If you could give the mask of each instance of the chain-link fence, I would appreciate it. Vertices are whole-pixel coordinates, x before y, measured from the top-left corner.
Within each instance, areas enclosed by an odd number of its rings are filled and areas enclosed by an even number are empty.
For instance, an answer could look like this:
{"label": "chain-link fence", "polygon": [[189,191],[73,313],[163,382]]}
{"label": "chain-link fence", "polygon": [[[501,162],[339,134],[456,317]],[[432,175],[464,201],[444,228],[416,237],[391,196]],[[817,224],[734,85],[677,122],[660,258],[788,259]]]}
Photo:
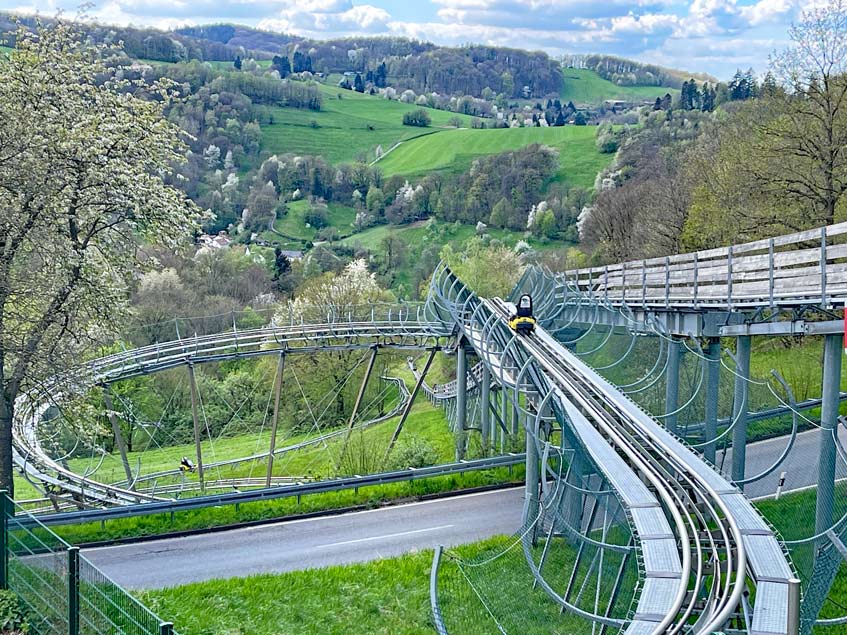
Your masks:
{"label": "chain-link fence", "polygon": [[159,618],[125,590],[111,580],[80,554],[78,548],[71,546],[12,501],[5,492],[0,492],[0,512],[4,545],[3,557],[0,561],[0,585],[16,593],[28,610],[32,633],[39,635],[175,635],[172,624]]}

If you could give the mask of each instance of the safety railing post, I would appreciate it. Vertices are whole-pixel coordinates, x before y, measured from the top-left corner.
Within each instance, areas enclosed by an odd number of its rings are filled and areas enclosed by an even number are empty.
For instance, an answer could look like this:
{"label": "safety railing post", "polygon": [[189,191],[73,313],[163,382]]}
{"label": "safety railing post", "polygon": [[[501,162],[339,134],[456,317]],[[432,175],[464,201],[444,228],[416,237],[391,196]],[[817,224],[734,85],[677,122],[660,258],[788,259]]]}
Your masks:
{"label": "safety railing post", "polygon": [[174,635],[174,627],[172,622],[166,622],[159,625],[159,635]]}
{"label": "safety railing post", "polygon": [[79,635],[80,629],[79,590],[79,547],[68,547],[67,553],[68,557],[68,575],[67,579],[68,595],[68,635]]}
{"label": "safety railing post", "polygon": [[787,635],[798,635],[800,631],[800,606],[801,594],[800,590],[801,580],[794,578],[788,580]]}
{"label": "safety railing post", "polygon": [[12,507],[7,490],[0,490],[0,540],[2,540],[2,557],[0,557],[0,588],[4,589],[8,589],[9,540],[8,537],[8,517]]}
{"label": "safety railing post", "polygon": [[774,259],[774,240],[772,237],[769,241],[768,251],[769,265],[769,306],[774,307],[774,288],[775,284]]}
{"label": "safety railing post", "polygon": [[727,280],[727,289],[728,309],[732,311],[733,277],[733,246],[728,247],[727,260],[727,271],[728,275]]}
{"label": "safety railing post", "polygon": [[827,305],[827,250],[826,227],[821,227],[821,234],[820,258],[821,292],[821,307],[825,308]]}

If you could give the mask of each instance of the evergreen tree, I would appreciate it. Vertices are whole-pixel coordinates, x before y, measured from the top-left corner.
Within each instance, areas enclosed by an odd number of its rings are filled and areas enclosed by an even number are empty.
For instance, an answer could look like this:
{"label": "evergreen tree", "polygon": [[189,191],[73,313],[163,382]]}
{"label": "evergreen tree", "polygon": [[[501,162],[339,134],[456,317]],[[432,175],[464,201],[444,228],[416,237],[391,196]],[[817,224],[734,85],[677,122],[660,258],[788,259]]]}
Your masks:
{"label": "evergreen tree", "polygon": [[354,90],[357,92],[364,93],[364,83],[360,74],[356,73],[354,81]]}
{"label": "evergreen tree", "polygon": [[280,74],[281,78],[287,77],[291,72],[291,65],[288,56],[280,56],[277,63],[277,56],[273,59],[275,60],[274,65]]}
{"label": "evergreen tree", "polygon": [[659,97],[657,97],[654,104],[653,109],[655,111],[663,110],[662,109],[662,99]]}
{"label": "evergreen tree", "polygon": [[384,60],[378,67],[375,76],[375,83],[377,87],[386,87],[387,83],[387,70]]}
{"label": "evergreen tree", "polygon": [[578,111],[575,116],[574,119],[574,125],[581,126],[583,126],[587,124],[586,118],[585,117],[583,113]]}
{"label": "evergreen tree", "polygon": [[713,111],[715,107],[716,93],[715,88],[706,83],[703,88],[701,99],[700,109],[705,112],[709,112]]}
{"label": "evergreen tree", "polygon": [[559,110],[556,117],[554,125],[558,127],[564,126],[566,122],[562,110]]}
{"label": "evergreen tree", "polygon": [[233,64],[234,68],[238,70],[241,70],[242,66],[242,61],[240,57],[241,56],[236,56],[236,57]]}

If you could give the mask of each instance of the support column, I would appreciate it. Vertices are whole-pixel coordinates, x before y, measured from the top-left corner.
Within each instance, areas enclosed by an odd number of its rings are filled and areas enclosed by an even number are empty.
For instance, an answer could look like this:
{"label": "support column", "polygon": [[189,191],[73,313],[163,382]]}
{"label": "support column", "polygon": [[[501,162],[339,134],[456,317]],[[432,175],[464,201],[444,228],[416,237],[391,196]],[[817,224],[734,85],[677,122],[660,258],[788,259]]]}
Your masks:
{"label": "support column", "polygon": [[271,427],[271,432],[269,446],[268,461],[265,487],[270,487],[272,478],[275,448],[276,444],[279,416],[281,392],[284,372],[285,360],[285,351],[282,351],[279,356],[274,385],[274,403]]}
{"label": "support column", "polygon": [[716,444],[715,439],[717,435],[718,405],[720,373],[720,339],[711,336],[708,340],[707,353],[707,380],[705,401],[704,441],[708,442],[704,446],[703,455],[709,461],[714,463],[716,455]]}
{"label": "support column", "polygon": [[484,457],[489,454],[491,444],[491,415],[490,411],[491,407],[490,398],[491,378],[490,371],[487,365],[483,364],[483,368],[481,382],[481,424],[482,446]]}
{"label": "support column", "polygon": [[538,494],[539,482],[539,458],[534,437],[530,432],[525,433],[526,445],[526,472],[525,495],[524,522],[525,525],[532,522],[535,518],[538,512],[539,500]]}
{"label": "support column", "polygon": [[834,436],[837,432],[841,375],[841,362],[843,339],[842,335],[827,335],[824,342],[823,387],[822,396],[818,487],[816,506],[816,533],[820,533],[831,527],[833,520],[833,505],[834,495],[836,450]]}
{"label": "support column", "polygon": [[200,486],[201,493],[205,493],[205,487],[201,445],[199,414],[199,402],[193,363],[188,363],[188,369],[192,409],[193,426],[196,454],[198,478]]}
{"label": "support column", "polygon": [[128,458],[126,445],[120,427],[116,414],[113,407],[113,401],[111,395],[111,390],[109,384],[103,384],[103,396],[104,404],[107,410],[111,426],[120,455],[123,466],[127,479],[127,488],[135,490],[134,479]]}
{"label": "support column", "polygon": [[362,400],[364,396],[368,383],[374,367],[378,350],[376,344],[372,349],[372,353],[356,398],[342,446],[337,465],[339,469],[345,456],[349,441]]}
{"label": "support column", "polygon": [[505,452],[506,442],[506,430],[508,409],[508,405],[507,389],[503,386],[501,386],[500,393],[500,407],[502,427],[500,427],[500,445],[499,447],[501,454]]}
{"label": "support column", "polygon": [[[682,344],[678,339],[672,338],[668,345],[668,363],[666,373],[666,400],[665,413],[675,413],[679,406],[679,380],[680,364],[682,352]],[[670,414],[664,420],[667,429],[674,434],[678,434],[678,414]]]}
{"label": "support column", "polygon": [[407,404],[389,443],[384,459],[384,463],[387,463],[394,446],[412,409],[416,397],[419,392],[434,358],[439,349],[436,347],[430,349],[430,354],[425,364],[424,368],[420,374]]}
{"label": "support column", "polygon": [[460,340],[457,349],[457,373],[456,380],[457,384],[456,401],[457,412],[456,433],[455,441],[456,443],[456,450],[455,455],[457,461],[463,459],[465,454],[466,429],[467,415],[467,354],[464,346],[464,342]]}
{"label": "support column", "polygon": [[733,406],[733,416],[734,426],[732,436],[732,479],[737,482],[744,479],[745,475],[747,435],[749,400],[749,386],[751,351],[751,336],[737,336],[736,341],[736,371]]}

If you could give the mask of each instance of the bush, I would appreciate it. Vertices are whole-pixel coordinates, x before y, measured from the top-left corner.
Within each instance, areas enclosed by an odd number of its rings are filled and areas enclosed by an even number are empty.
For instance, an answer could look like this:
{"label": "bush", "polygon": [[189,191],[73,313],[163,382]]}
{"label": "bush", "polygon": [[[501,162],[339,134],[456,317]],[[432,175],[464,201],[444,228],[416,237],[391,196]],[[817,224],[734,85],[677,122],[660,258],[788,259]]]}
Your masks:
{"label": "bush", "polygon": [[396,450],[393,454],[392,467],[397,470],[402,470],[410,467],[415,468],[421,468],[436,465],[439,461],[439,454],[437,450],[428,440],[411,434],[407,439],[397,446]]}
{"label": "bush", "polygon": [[427,127],[431,125],[431,119],[428,113],[423,109],[418,109],[404,113],[402,121],[403,125],[421,127]]}
{"label": "bush", "polygon": [[16,594],[8,590],[0,590],[0,633],[11,635],[23,635],[28,634],[30,630],[25,609],[21,601]]}
{"label": "bush", "polygon": [[313,205],[304,216],[305,222],[315,229],[320,229],[327,226],[329,223],[327,208],[322,205]]}

